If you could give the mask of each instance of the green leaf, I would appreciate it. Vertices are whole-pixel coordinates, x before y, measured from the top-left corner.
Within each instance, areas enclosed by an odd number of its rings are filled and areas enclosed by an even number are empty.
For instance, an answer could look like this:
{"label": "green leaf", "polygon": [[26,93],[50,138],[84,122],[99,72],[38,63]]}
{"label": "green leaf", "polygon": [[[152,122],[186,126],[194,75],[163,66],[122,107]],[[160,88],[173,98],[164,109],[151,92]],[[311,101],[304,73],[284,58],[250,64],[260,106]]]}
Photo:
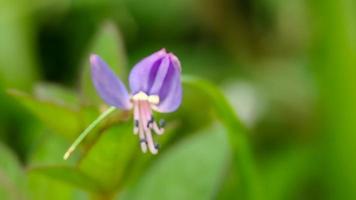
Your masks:
{"label": "green leaf", "polygon": [[139,148],[139,143],[137,137],[133,135],[132,128],[132,123],[124,123],[119,126],[113,126],[102,132],[100,137],[88,152],[84,156],[79,165],[80,169],[98,182],[101,186],[107,193],[111,193],[115,191],[120,185],[123,180],[124,182],[124,176],[126,175],[130,161],[134,158],[134,154]]}
{"label": "green leaf", "polygon": [[88,199],[86,194],[71,185],[68,184],[62,181],[58,181],[58,180],[51,178],[53,177],[43,176],[42,174],[34,173],[29,173],[28,175],[29,183],[28,181],[29,193],[29,199],[42,200],[46,200],[50,199],[53,200],[74,199],[79,200],[83,199]]}
{"label": "green leaf", "polygon": [[23,198],[24,194],[23,187],[24,180],[23,179],[23,173],[19,162],[16,157],[11,151],[1,144],[0,145],[0,157],[1,155],[0,164],[0,198],[3,199],[14,199]]}
{"label": "green leaf", "polygon": [[99,192],[101,189],[99,185],[92,179],[87,175],[82,172],[77,168],[66,166],[45,166],[43,167],[38,167],[30,168],[29,173],[36,173],[44,175],[52,178],[57,180],[65,182],[82,189],[93,192]]}
{"label": "green leaf", "polygon": [[80,117],[77,111],[63,105],[60,105],[52,102],[41,100],[35,97],[30,96],[26,94],[16,90],[9,90],[8,93],[35,115],[38,119],[44,123],[47,127],[51,128],[58,133],[59,133],[69,139],[73,139],[78,133],[80,129],[80,120],[79,122]]}
{"label": "green leaf", "polygon": [[[87,199],[85,194],[73,185],[63,181],[50,176],[45,176],[40,173],[28,173],[31,171],[27,171],[28,181],[29,195],[30,199],[43,200],[54,199],[52,200],[73,199]],[[69,144],[61,137],[48,131],[43,133],[43,136],[36,146],[35,151],[31,155],[29,159],[29,164],[30,168],[38,168],[50,165],[64,165],[69,163],[63,160],[62,156]]]}
{"label": "green leaf", "polygon": [[2,1],[0,3],[0,11],[1,15],[0,22],[0,43],[2,44],[0,47],[0,85],[7,87],[14,87],[24,89],[29,89],[38,76],[34,55],[35,43],[34,38],[32,34],[35,29],[33,25],[32,18],[28,17],[32,3],[23,0],[17,1]]}
{"label": "green leaf", "polygon": [[22,171],[21,166],[18,160],[14,154],[7,148],[2,144],[0,142],[0,153],[1,157],[0,162],[0,167],[2,171],[7,173],[5,174],[15,180],[16,179],[18,179],[21,172]]}
{"label": "green leaf", "polygon": [[[115,73],[123,78],[125,74],[125,68],[127,65],[126,57],[123,45],[124,45],[120,34],[117,27],[111,22],[105,22],[101,27],[94,39],[93,38],[92,44],[88,53],[85,57],[82,69],[81,85],[82,101],[89,104],[95,104],[102,103],[102,100],[98,96],[92,83],[90,72],[90,68],[89,57],[91,53],[96,54],[100,56],[111,68]],[[121,80],[126,81],[126,75],[124,79]]]}
{"label": "green leaf", "polygon": [[235,112],[222,92],[213,84],[205,80],[201,79],[191,76],[183,76],[183,84],[190,87],[195,88],[202,93],[206,94],[207,99],[212,105],[218,117],[226,129],[232,151],[233,151],[233,170],[235,170],[240,178],[240,183],[243,193],[242,195],[244,199],[262,199],[261,185],[260,184],[256,165],[252,155],[251,148],[246,134],[247,130],[243,126],[241,122],[236,115]]}
{"label": "green leaf", "polygon": [[[40,136],[33,151],[30,155],[29,158],[29,166],[33,167],[38,166],[42,166],[63,164],[68,164],[68,162],[63,160],[63,153],[67,149],[69,145],[68,141],[64,138],[46,129],[42,131]],[[71,159],[73,160],[70,160],[70,164],[75,164],[75,159]]]}
{"label": "green leaf", "polygon": [[[164,40],[167,35],[174,37],[179,37],[180,35],[184,35],[186,30],[187,31],[191,29],[188,29],[194,25],[192,24],[199,23],[195,20],[199,19],[193,14],[195,13],[194,9],[195,5],[193,1],[185,0],[172,0],[168,3],[164,4],[164,9],[162,9],[162,1],[158,0],[153,0],[148,4],[143,0],[138,0],[132,1],[128,0],[124,0],[125,4],[129,9],[130,13],[133,17],[136,23],[140,25],[140,30],[144,32],[148,37],[161,38]],[[145,44],[149,41],[141,41]],[[163,41],[155,43],[164,43]]]}
{"label": "green leaf", "polygon": [[0,199],[10,199],[8,200],[17,199],[22,199],[26,196],[25,193],[25,178],[24,173],[21,167],[19,162],[16,157],[11,151],[1,144],[0,145],[0,158],[1,156],[0,163]]}
{"label": "green leaf", "polygon": [[72,90],[62,87],[62,86],[50,83],[38,83],[40,84],[36,84],[34,91],[35,96],[39,99],[43,101],[47,101],[55,103],[59,105],[67,106],[77,110],[78,107],[80,102],[77,94]]}
{"label": "green leaf", "polygon": [[263,164],[264,168],[263,169],[264,180],[266,183],[266,187],[268,199],[278,200],[289,199],[295,199],[293,198],[298,189],[301,190],[304,188],[300,188],[307,180],[310,176],[314,169],[314,167],[310,167],[310,162],[311,164],[313,160],[313,153],[312,148],[290,147],[290,149],[286,149],[280,154],[268,159],[268,162]]}
{"label": "green leaf", "polygon": [[317,122],[319,122],[317,127],[321,128],[320,133],[320,137],[316,146],[320,146],[320,164],[325,174],[321,180],[327,189],[322,197],[330,199],[356,199],[356,161],[355,157],[356,147],[355,143],[356,139],[356,81],[355,77],[356,71],[356,31],[355,17],[356,9],[354,0],[333,1],[333,0],[308,1],[311,13],[310,27],[312,31],[311,49],[312,49],[311,61],[309,65],[314,71],[316,90],[319,95],[318,101],[316,103],[320,112]]}
{"label": "green leaf", "polygon": [[225,136],[223,127],[217,126],[204,131],[184,139],[179,143],[168,150],[161,153],[155,162],[147,170],[147,171],[134,188],[123,195],[123,199],[130,199],[163,200],[168,199],[172,200],[191,199],[212,199],[215,195],[216,190],[228,160],[228,153],[227,139]]}

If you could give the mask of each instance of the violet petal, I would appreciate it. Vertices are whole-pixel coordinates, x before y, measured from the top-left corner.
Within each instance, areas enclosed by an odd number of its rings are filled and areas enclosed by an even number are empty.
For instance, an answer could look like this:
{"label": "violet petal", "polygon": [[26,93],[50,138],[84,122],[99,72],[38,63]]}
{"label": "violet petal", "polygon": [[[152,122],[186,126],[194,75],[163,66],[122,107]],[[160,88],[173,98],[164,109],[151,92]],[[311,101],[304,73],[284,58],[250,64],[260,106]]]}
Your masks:
{"label": "violet petal", "polygon": [[153,83],[153,80],[152,80],[157,72],[158,68],[163,57],[167,54],[165,49],[161,49],[163,50],[158,51],[143,59],[138,63],[135,65],[131,71],[129,78],[129,82],[132,94],[135,94],[141,91],[146,93],[147,95],[149,91],[149,89]]}
{"label": "violet petal", "polygon": [[152,83],[150,84],[149,85],[149,90],[148,95],[158,95],[159,92],[165,82],[164,81],[168,73],[170,66],[170,60],[169,56],[165,56],[160,63],[160,64],[153,77],[150,77],[150,79]]}
{"label": "violet petal", "polygon": [[103,100],[108,104],[122,109],[127,110],[131,108],[130,98],[128,93],[124,85],[109,67],[99,56],[95,55],[91,55],[90,59],[92,80],[95,87],[98,93]]}
{"label": "violet petal", "polygon": [[160,102],[157,106],[157,111],[162,112],[172,112],[176,110],[179,106],[181,104],[182,96],[182,87],[180,75],[180,65],[175,65],[176,63],[171,62],[169,68],[159,92]]}

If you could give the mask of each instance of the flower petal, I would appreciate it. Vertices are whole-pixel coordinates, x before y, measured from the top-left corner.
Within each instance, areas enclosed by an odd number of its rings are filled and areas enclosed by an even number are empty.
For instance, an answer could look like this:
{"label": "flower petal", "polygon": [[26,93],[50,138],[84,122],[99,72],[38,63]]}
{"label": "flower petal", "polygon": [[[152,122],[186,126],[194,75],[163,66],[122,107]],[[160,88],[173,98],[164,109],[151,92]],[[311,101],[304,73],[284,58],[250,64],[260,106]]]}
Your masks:
{"label": "flower petal", "polygon": [[165,49],[162,49],[143,59],[133,67],[129,77],[129,82],[132,94],[135,94],[141,91],[146,93],[147,95],[150,87],[153,83],[153,81],[163,57],[167,54]]}
{"label": "flower petal", "polygon": [[162,112],[172,112],[176,110],[179,106],[181,104],[182,96],[182,87],[180,75],[180,65],[178,66],[174,66],[176,65],[172,62],[171,61],[169,68],[159,92],[160,102],[157,106],[157,111]]}
{"label": "flower petal", "polygon": [[169,56],[165,56],[160,63],[159,67],[157,67],[157,70],[151,70],[156,72],[150,76],[149,89],[148,95],[158,95],[159,92],[165,82],[164,81],[168,73],[170,66],[170,60]]}
{"label": "flower petal", "polygon": [[131,108],[130,98],[128,93],[124,85],[114,73],[108,66],[99,56],[95,55],[91,55],[90,60],[91,64],[91,68],[92,80],[95,87],[98,93],[103,100],[108,104],[126,110]]}
{"label": "flower petal", "polygon": [[181,65],[179,59],[172,53],[167,54],[169,55],[171,59],[171,63],[172,62],[174,67],[178,70],[179,70],[179,72],[183,71],[181,69]]}

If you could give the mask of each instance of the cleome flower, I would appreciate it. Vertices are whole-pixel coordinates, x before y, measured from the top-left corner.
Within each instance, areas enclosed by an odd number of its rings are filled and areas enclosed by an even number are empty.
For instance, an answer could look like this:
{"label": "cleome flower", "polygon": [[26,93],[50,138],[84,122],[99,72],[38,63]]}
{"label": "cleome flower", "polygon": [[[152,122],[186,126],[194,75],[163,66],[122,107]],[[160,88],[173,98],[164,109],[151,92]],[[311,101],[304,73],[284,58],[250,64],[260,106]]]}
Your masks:
{"label": "cleome flower", "polygon": [[162,49],[143,59],[134,66],[129,76],[129,84],[131,92],[129,93],[122,82],[99,56],[94,54],[90,56],[92,81],[100,97],[108,104],[123,110],[133,110],[134,128],[133,133],[139,136],[141,150],[146,153],[148,149],[153,154],[158,154],[158,145],[154,142],[152,134],[153,132],[159,135],[164,133],[163,125],[164,121],[156,122],[153,116],[153,111],[164,113],[174,112],[180,106],[182,97],[181,70],[181,66],[177,57],[172,53],[168,52],[164,49]]}

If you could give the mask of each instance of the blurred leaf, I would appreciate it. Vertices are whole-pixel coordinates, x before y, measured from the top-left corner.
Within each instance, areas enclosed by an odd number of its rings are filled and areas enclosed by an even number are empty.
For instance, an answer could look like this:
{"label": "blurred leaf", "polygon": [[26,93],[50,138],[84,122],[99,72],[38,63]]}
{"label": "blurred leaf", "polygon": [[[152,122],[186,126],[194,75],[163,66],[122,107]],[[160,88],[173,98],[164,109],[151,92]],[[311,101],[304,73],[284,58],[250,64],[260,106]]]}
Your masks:
{"label": "blurred leaf", "polygon": [[310,149],[304,149],[299,147],[297,148],[286,149],[273,158],[269,158],[268,162],[263,165],[263,171],[266,189],[269,192],[265,195],[268,199],[277,200],[292,199],[297,191],[304,188],[300,188],[310,175],[314,168],[315,167],[311,167],[312,159],[312,153]]}
{"label": "blurred leaf", "polygon": [[231,148],[233,152],[233,170],[237,171],[240,178],[241,183],[240,184],[244,193],[242,195],[244,199],[262,199],[261,187],[258,176],[257,171],[256,165],[254,161],[248,139],[246,134],[247,130],[245,129],[236,115],[235,112],[223,94],[216,86],[209,82],[192,76],[183,76],[183,84],[196,89],[206,94],[214,109],[218,117],[227,130],[227,134],[229,139]]}
{"label": "blurred leaf", "polygon": [[321,137],[318,146],[320,146],[321,167],[325,176],[323,176],[321,181],[325,187],[324,197],[331,199],[356,199],[356,161],[355,157],[356,147],[355,143],[356,139],[356,81],[355,77],[356,71],[356,31],[355,17],[356,9],[354,0],[341,0],[339,1],[329,0],[323,1],[308,1],[312,17],[310,28],[313,34],[312,41],[312,63],[309,65],[314,69],[318,91],[320,96],[317,103],[318,107],[321,111],[320,116],[320,133]]}
{"label": "blurred leaf", "polygon": [[[132,166],[130,166],[130,170],[126,173],[124,182],[123,183],[127,187],[128,187],[133,184],[134,184],[141,179],[140,178],[144,175],[146,170],[150,165],[150,164],[155,162],[155,161],[159,156],[150,155],[150,154],[147,155],[142,153],[138,148],[135,155],[132,155],[135,157],[132,162]],[[173,123],[169,122],[170,123],[165,126],[165,131],[163,135],[161,135],[157,138],[155,138],[156,141],[160,146],[162,154],[165,149],[168,149],[172,142],[172,138],[173,140],[177,134],[183,133],[179,130],[175,129],[176,125],[175,126],[173,121]]]}
{"label": "blurred leaf", "polygon": [[52,102],[57,104],[65,106],[69,106],[74,109],[78,107],[80,102],[79,101],[78,95],[73,91],[69,89],[63,87],[59,85],[48,83],[40,83],[35,86],[34,92],[36,97],[41,100],[44,101]]}
{"label": "blurred leaf", "polygon": [[93,180],[85,174],[83,173],[77,168],[66,166],[45,166],[43,167],[35,167],[30,169],[28,173],[36,173],[44,175],[55,179],[61,181],[68,183],[80,188],[93,192],[97,192],[101,190],[100,186]]}
{"label": "blurred leaf", "polygon": [[242,199],[241,196],[242,192],[243,193],[241,185],[241,183],[236,183],[237,181],[235,180],[239,180],[238,172],[235,170],[231,170],[232,166],[229,166],[229,167],[225,173],[221,185],[219,186],[220,188],[216,195],[215,199],[224,200],[238,199]]}
{"label": "blurred leaf", "polygon": [[133,157],[134,153],[139,149],[139,143],[137,137],[134,136],[132,132],[132,123],[124,123],[119,126],[111,127],[106,130],[102,132],[100,137],[92,147],[84,156],[79,165],[79,168],[85,173],[98,182],[104,190],[108,193],[112,192],[119,187],[121,182],[126,174],[130,162]]}
{"label": "blurred leaf", "polygon": [[32,97],[26,94],[16,90],[9,90],[8,93],[12,96],[24,106],[29,110],[40,120],[47,126],[51,128],[55,131],[70,139],[74,138],[78,134],[80,126],[79,117],[78,112],[62,105],[59,105],[51,102],[43,101],[34,97]]}
{"label": "blurred leaf", "polygon": [[16,157],[11,151],[1,144],[0,145],[0,199],[6,199],[13,200],[24,199],[25,195],[25,189],[24,185],[25,181],[25,177],[19,162]]}
{"label": "blurred leaf", "polygon": [[31,5],[33,10],[38,12],[39,9],[41,12],[41,14],[44,13],[44,16],[40,16],[47,19],[51,19],[58,18],[65,14],[70,10],[72,1],[68,0],[34,0],[32,4]]}
{"label": "blurred leaf", "polygon": [[[33,167],[42,166],[54,165],[63,164],[63,165],[68,164],[68,161],[64,161],[63,158],[63,154],[66,150],[68,148],[69,144],[64,138],[45,129],[45,130],[42,131],[41,136],[38,140],[35,147],[33,152],[30,154],[29,161],[29,166]],[[75,164],[75,159],[72,159],[70,164]]]}
{"label": "blurred leaf", "polygon": [[34,56],[34,38],[32,22],[32,17],[29,16],[29,6],[32,4],[22,0],[18,1],[6,1],[2,0],[0,3],[0,11],[1,15],[0,20],[0,44],[2,44],[0,47],[0,85],[4,85],[6,87],[14,87],[24,89],[29,89],[34,81],[37,77],[37,74]]}
{"label": "blurred leaf", "polygon": [[[198,23],[197,21],[196,15],[194,15],[196,2],[187,0],[172,0],[168,2],[163,2],[159,0],[153,0],[148,3],[143,0],[134,0],[136,1],[125,0],[124,2],[134,16],[137,23],[139,23],[140,27],[145,35],[144,36],[148,35],[154,38],[163,38],[167,36],[178,36],[183,34],[191,28],[194,23]],[[164,6],[164,9],[161,7]]]}
{"label": "blurred leaf", "polygon": [[[75,188],[74,186],[49,176],[45,176],[39,173],[29,173],[31,171],[28,171],[28,182],[29,193],[30,199],[37,200],[46,200],[51,199],[55,200],[72,199],[87,199],[83,192]],[[43,133],[43,137],[37,145],[37,147],[31,156],[29,160],[29,164],[30,168],[36,168],[45,167],[49,165],[60,164],[64,165],[69,163],[64,161],[62,156],[69,144],[61,137],[57,135],[47,131]],[[70,161],[74,162],[74,159]]]}
{"label": "blurred leaf", "polygon": [[[111,68],[114,72],[122,78],[125,73],[125,68],[127,65],[126,57],[122,39],[117,27],[112,22],[105,22],[101,27],[98,33],[93,40],[92,44],[88,53],[84,59],[84,63],[82,69],[81,86],[81,90],[83,97],[82,101],[94,104],[102,103],[102,100],[98,96],[92,83],[90,72],[89,54],[96,54],[100,56]],[[125,79],[121,79],[125,82],[127,78],[125,77]]]}
{"label": "blurred leaf", "polygon": [[[0,140],[7,145],[16,153],[18,157],[21,162],[26,162],[29,153],[33,147],[33,143],[37,140],[38,136],[37,131],[40,127],[40,123],[35,119],[31,113],[26,110],[17,102],[4,91],[0,88],[0,106],[1,104],[0,113]],[[21,124],[21,126],[18,125]]]}
{"label": "blurred leaf", "polygon": [[217,126],[185,139],[167,151],[160,154],[155,163],[146,170],[148,170],[134,188],[130,191],[123,195],[123,199],[130,199],[163,200],[168,199],[172,200],[177,199],[211,199],[215,196],[216,188],[221,178],[222,172],[225,167],[227,161],[228,155],[227,139],[221,126]]}
{"label": "blurred leaf", "polygon": [[55,200],[76,199],[74,200],[88,199],[87,196],[82,191],[78,190],[70,185],[47,176],[43,176],[42,174],[33,173],[29,173],[31,174],[28,174],[29,183],[28,184],[30,193],[29,197],[31,197],[28,199],[41,200],[45,200],[52,199],[50,200]]}

